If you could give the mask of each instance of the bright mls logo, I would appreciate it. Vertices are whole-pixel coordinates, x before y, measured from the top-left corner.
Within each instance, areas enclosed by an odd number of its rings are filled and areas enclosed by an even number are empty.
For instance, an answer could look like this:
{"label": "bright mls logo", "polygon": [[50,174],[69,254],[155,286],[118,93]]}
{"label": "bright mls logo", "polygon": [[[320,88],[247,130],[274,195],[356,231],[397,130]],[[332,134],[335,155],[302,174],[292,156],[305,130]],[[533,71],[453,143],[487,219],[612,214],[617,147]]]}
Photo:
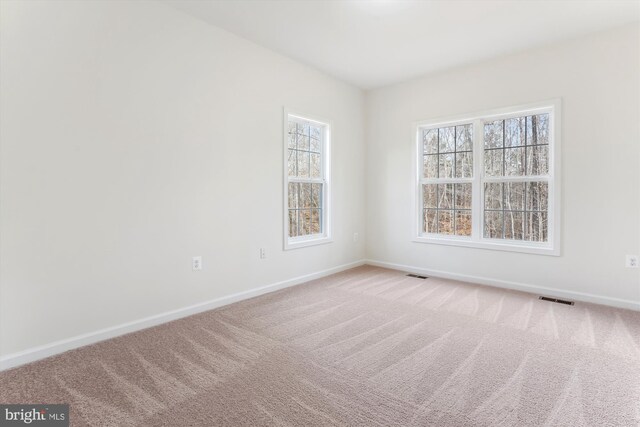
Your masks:
{"label": "bright mls logo", "polygon": [[19,426],[23,426],[28,425],[42,427],[69,427],[69,405],[65,404],[40,405],[24,404],[12,404],[10,405],[0,404],[0,427]]}

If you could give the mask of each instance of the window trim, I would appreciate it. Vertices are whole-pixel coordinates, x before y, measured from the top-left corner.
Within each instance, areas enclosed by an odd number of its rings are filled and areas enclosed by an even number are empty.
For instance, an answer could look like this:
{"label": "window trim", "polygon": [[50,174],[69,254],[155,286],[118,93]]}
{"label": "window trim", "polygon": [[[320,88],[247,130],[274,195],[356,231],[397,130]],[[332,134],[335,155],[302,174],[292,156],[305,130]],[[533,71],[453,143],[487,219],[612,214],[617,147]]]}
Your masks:
{"label": "window trim", "polygon": [[[413,203],[412,242],[516,252],[557,256],[561,256],[561,98],[551,100],[460,115],[414,122],[412,126],[412,138]],[[536,180],[534,176],[502,177],[484,177],[484,169],[483,122],[549,112],[549,133],[552,138],[549,151],[549,175],[536,179],[548,182],[548,242],[535,242],[501,239],[490,239],[483,236],[484,211],[483,207],[484,191],[484,183],[492,181],[519,180]],[[450,179],[439,178],[430,180],[422,178],[422,146],[421,133],[423,129],[444,127],[473,123],[474,130],[473,145],[473,176],[470,180],[466,178]],[[472,233],[471,237],[422,233],[422,211],[421,186],[425,181],[433,181],[433,183],[460,182],[472,182]]]}
{"label": "window trim", "polygon": [[[283,249],[288,250],[324,244],[333,242],[332,235],[331,171],[331,137],[332,121],[317,116],[306,114],[283,107]],[[289,178],[288,173],[288,127],[290,118],[311,122],[322,126],[323,130],[321,157],[323,178],[318,179],[309,179]],[[322,217],[323,233],[303,236],[289,237],[288,192],[289,182],[301,182],[313,181],[323,184]]]}

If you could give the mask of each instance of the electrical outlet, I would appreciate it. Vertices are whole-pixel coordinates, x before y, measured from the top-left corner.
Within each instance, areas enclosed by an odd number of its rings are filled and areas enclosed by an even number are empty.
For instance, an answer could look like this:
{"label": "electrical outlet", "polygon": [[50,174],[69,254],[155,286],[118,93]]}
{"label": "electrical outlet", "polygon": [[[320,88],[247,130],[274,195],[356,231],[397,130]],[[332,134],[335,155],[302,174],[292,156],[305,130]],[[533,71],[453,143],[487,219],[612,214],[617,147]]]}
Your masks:
{"label": "electrical outlet", "polygon": [[260,259],[266,259],[266,249],[264,248],[260,248]]}
{"label": "electrical outlet", "polygon": [[357,233],[353,233],[353,241],[354,243],[359,241],[359,233],[355,232]]}
{"label": "electrical outlet", "polygon": [[626,255],[626,267],[629,268],[638,268],[639,266],[639,256],[637,255]]}
{"label": "electrical outlet", "polygon": [[202,256],[194,256],[192,259],[192,268],[195,272],[196,271],[202,270]]}

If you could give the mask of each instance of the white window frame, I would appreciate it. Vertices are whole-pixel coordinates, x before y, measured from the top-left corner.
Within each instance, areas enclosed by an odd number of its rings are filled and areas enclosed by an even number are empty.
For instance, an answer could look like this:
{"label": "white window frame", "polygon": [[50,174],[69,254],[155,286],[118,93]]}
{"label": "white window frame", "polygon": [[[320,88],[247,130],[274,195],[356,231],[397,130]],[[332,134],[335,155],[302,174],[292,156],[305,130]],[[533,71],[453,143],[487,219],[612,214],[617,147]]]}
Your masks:
{"label": "white window frame", "polygon": [[[561,250],[561,99],[496,109],[481,112],[417,122],[413,123],[412,154],[412,166],[414,182],[413,201],[414,210],[413,219],[413,241],[419,243],[437,244],[545,255],[560,256]],[[484,155],[483,126],[484,122],[545,113],[549,113],[549,176],[484,177]],[[548,181],[548,242],[536,242],[502,239],[485,238],[483,234],[484,214],[483,204],[484,196],[484,182],[507,181]],[[463,124],[473,124],[473,178],[431,179],[423,178],[423,145],[421,132],[426,129],[438,128]],[[472,236],[445,235],[422,232],[423,220],[423,212],[421,186],[426,183],[442,183],[472,182]]]}
{"label": "white window frame", "polygon": [[[293,111],[288,108],[284,108],[283,121],[283,211],[284,225],[283,229],[284,245],[284,250],[300,248],[329,243],[333,241],[331,232],[332,222],[331,195],[331,133],[332,125],[331,121],[315,116]],[[288,127],[290,118],[294,120],[305,121],[319,125],[322,129],[321,154],[322,178],[296,178],[288,176]],[[289,182],[307,182],[323,184],[322,211],[322,233],[313,234],[304,236],[289,237],[289,217],[288,212]]]}

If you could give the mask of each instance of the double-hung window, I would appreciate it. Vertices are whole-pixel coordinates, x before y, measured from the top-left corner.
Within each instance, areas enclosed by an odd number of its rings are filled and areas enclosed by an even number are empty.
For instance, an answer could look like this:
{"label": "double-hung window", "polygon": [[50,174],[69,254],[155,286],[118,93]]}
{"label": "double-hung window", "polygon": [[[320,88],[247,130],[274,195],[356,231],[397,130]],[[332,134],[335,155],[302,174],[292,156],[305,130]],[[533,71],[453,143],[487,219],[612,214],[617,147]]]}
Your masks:
{"label": "double-hung window", "polygon": [[284,228],[285,232],[284,241],[284,249],[289,249],[323,243],[330,242],[330,225],[329,221],[330,197],[330,171],[329,167],[330,131],[330,125],[326,122],[285,111],[284,146],[285,157],[284,166],[284,199],[285,203]]}
{"label": "double-hung window", "polygon": [[465,117],[416,124],[417,171],[416,188],[416,241],[554,255],[559,254],[559,178],[560,157],[559,101],[470,115]]}

